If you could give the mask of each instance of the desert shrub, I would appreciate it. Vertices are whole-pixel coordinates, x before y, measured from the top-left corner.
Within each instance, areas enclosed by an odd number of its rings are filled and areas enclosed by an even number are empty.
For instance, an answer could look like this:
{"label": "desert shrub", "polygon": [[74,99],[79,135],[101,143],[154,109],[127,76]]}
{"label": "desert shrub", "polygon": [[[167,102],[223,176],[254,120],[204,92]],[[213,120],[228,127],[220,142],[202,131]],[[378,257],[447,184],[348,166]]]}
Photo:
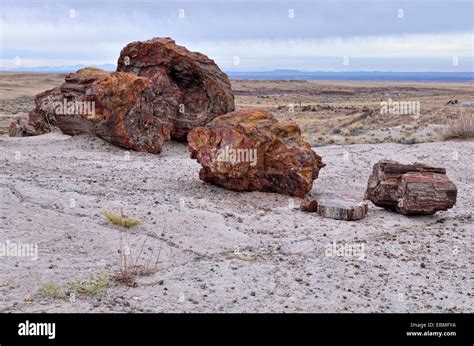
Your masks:
{"label": "desert shrub", "polygon": [[66,296],[63,290],[59,285],[52,283],[46,283],[41,286],[38,291],[44,297],[58,299],[65,298]]}
{"label": "desert shrub", "polygon": [[456,117],[448,119],[445,126],[444,131],[444,139],[465,138],[474,138],[474,113],[461,113]]}

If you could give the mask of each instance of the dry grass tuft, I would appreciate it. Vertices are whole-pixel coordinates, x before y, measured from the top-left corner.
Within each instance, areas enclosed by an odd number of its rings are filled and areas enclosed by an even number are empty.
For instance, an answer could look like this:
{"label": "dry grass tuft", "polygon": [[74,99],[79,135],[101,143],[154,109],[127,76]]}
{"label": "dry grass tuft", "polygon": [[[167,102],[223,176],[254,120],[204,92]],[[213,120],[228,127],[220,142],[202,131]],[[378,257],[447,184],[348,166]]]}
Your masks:
{"label": "dry grass tuft", "polygon": [[120,215],[109,212],[105,212],[104,215],[105,216],[109,223],[121,226],[127,228],[131,228],[141,223],[141,221],[137,219],[125,217],[123,214]]}
{"label": "dry grass tuft", "polygon": [[447,120],[444,133],[444,138],[447,139],[461,138],[464,139],[470,138],[474,138],[474,113],[462,113],[458,116]]}
{"label": "dry grass tuft", "polygon": [[147,276],[154,274],[157,270],[162,247],[159,248],[157,255],[153,251],[145,260],[142,256],[149,237],[147,234],[140,247],[139,252],[135,255],[132,253],[130,243],[123,240],[123,235],[121,235],[120,242],[120,248],[118,252],[120,255],[120,267],[116,274],[112,278],[117,282],[122,283],[135,288],[137,285],[135,281],[136,277]]}

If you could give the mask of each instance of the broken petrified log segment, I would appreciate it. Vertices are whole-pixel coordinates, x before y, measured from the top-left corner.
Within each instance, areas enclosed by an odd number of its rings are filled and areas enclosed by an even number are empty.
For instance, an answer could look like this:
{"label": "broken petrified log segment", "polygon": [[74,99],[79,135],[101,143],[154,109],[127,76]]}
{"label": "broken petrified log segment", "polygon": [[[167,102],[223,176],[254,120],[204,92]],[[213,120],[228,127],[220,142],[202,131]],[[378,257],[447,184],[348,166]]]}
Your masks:
{"label": "broken petrified log segment", "polygon": [[311,197],[302,202],[300,209],[311,212],[316,212],[323,217],[349,221],[359,220],[365,217],[368,211],[368,203],[344,196],[332,194],[328,194],[318,198],[314,197]]}
{"label": "broken petrified log segment", "polygon": [[310,196],[310,197],[303,200],[300,206],[300,209],[304,211],[311,212],[317,212],[318,204],[318,202],[316,198],[312,196]]}
{"label": "broken petrified log segment", "polygon": [[117,71],[133,72],[137,75],[149,78],[153,83],[155,97],[153,98],[154,112],[155,116],[174,125],[174,129],[172,133],[172,138],[178,140],[185,141],[189,131],[199,126],[203,126],[211,120],[220,115],[233,111],[235,107],[230,81],[225,73],[220,70],[213,60],[198,52],[190,52],[184,47],[177,45],[171,38],[155,38],[147,41],[132,42],[122,49],[118,62]]}
{"label": "broken petrified log segment", "polygon": [[201,180],[233,190],[242,191],[253,191],[274,192],[302,197],[311,190],[313,181],[318,177],[319,171],[325,165],[320,158],[302,138],[300,129],[296,123],[292,122],[279,123],[269,112],[258,109],[248,109],[230,113],[216,118],[205,126],[197,128],[190,132],[188,136],[188,147],[191,153],[191,157],[198,160],[202,167],[199,174]]}
{"label": "broken petrified log segment", "polygon": [[446,175],[437,173],[427,172],[408,172],[402,176],[398,189],[399,201],[397,205],[397,211],[402,214],[411,215],[429,215],[441,210],[446,210],[452,207],[456,202],[457,189],[454,183],[450,181]]}
{"label": "broken petrified log segment", "polygon": [[37,98],[37,107],[30,113],[29,120],[38,133],[48,132],[45,124],[52,122],[65,134],[72,135],[87,133],[95,135],[113,144],[138,151],[145,151],[156,154],[161,152],[164,141],[169,140],[172,125],[164,122],[153,116],[153,109],[151,101],[153,97],[152,84],[149,79],[122,72],[109,73],[95,68],[84,68],[72,74],[67,75],[63,84],[59,87],[41,94]]}
{"label": "broken petrified log segment", "polygon": [[39,134],[37,129],[31,124],[29,123],[28,118],[24,117],[20,117],[22,118],[17,119],[10,124],[9,129],[9,136],[12,137],[19,137],[34,136]]}
{"label": "broken petrified log segment", "polygon": [[27,118],[20,118],[11,123],[9,130],[9,136],[14,137],[34,136],[50,132],[56,125],[56,123],[54,115],[57,102],[62,100],[61,92],[59,87],[57,87],[43,92],[35,96],[35,110],[30,111]]}
{"label": "broken petrified log segment", "polygon": [[401,164],[394,161],[382,160],[374,165],[372,175],[369,177],[367,190],[365,194],[365,198],[371,200],[375,205],[396,211],[402,214],[411,215],[426,215],[433,214],[437,211],[446,210],[454,206],[456,202],[457,190],[456,185],[447,178],[445,168],[433,167],[422,163],[408,164]]}

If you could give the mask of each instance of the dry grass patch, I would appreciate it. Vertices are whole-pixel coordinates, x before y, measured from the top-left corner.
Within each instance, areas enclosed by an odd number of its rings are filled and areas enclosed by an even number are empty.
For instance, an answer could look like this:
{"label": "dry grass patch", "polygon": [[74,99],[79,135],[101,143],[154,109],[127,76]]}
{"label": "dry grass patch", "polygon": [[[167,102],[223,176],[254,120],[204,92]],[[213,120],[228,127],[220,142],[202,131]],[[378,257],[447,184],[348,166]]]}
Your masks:
{"label": "dry grass patch", "polygon": [[127,228],[131,228],[141,223],[141,221],[137,219],[126,217],[122,214],[115,214],[111,212],[105,212],[104,215],[109,223]]}
{"label": "dry grass patch", "polygon": [[55,299],[62,299],[66,298],[66,295],[63,290],[59,285],[52,283],[46,283],[41,286],[40,287],[38,291],[43,297]]}
{"label": "dry grass patch", "polygon": [[109,286],[110,282],[109,275],[104,271],[97,274],[92,275],[86,279],[81,281],[77,280],[69,284],[69,289],[80,294],[88,296],[95,297],[102,295]]}
{"label": "dry grass patch", "polygon": [[447,139],[461,138],[464,139],[470,138],[474,138],[474,114],[470,113],[461,113],[456,117],[448,119],[446,123],[444,134],[444,138]]}

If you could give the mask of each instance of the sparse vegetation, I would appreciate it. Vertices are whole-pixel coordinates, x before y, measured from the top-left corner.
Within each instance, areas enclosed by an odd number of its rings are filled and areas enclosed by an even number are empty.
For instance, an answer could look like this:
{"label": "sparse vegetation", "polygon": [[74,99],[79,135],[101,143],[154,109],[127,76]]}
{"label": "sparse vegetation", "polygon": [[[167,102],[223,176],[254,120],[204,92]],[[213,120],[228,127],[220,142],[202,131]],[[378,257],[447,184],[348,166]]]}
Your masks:
{"label": "sparse vegetation", "polygon": [[397,143],[409,145],[416,144],[417,142],[416,138],[414,137],[408,138],[404,136],[402,136],[396,140]]}
{"label": "sparse vegetation", "polygon": [[105,271],[100,272],[100,273],[93,275],[86,279],[81,281],[78,280],[74,281],[68,285],[70,290],[78,293],[84,295],[94,297],[100,296],[106,290],[110,283],[109,276]]}
{"label": "sparse vegetation", "polygon": [[66,297],[66,295],[63,290],[59,285],[52,283],[45,283],[40,287],[38,291],[43,297],[57,299],[62,299]]}
{"label": "sparse vegetation", "polygon": [[410,138],[405,140],[403,143],[404,144],[410,145],[415,144],[417,143],[416,138],[412,137]]}
{"label": "sparse vegetation", "polygon": [[110,283],[109,275],[104,271],[97,274],[93,275],[86,279],[81,281],[80,280],[76,280],[66,284],[64,288],[59,285],[52,283],[47,283],[42,285],[38,290],[43,297],[55,299],[65,299],[69,296],[65,292],[73,292],[84,295],[92,297],[96,297],[101,295],[106,290]]}
{"label": "sparse vegetation", "polygon": [[462,113],[455,118],[448,119],[445,127],[444,138],[447,139],[464,138],[462,139],[470,138],[474,138],[474,114],[470,113]]}
{"label": "sparse vegetation", "polygon": [[363,133],[363,127],[361,126],[354,126],[349,129],[350,133],[351,136],[355,136],[359,135]]}
{"label": "sparse vegetation", "polygon": [[126,217],[122,215],[124,214],[116,214],[109,212],[105,212],[104,215],[108,221],[109,223],[127,228],[131,228],[141,223],[141,221],[137,219]]}
{"label": "sparse vegetation", "polygon": [[137,286],[135,281],[136,277],[153,275],[157,270],[157,269],[161,252],[161,246],[158,250],[156,256],[153,251],[149,254],[147,258],[143,258],[144,250],[146,246],[149,236],[147,235],[140,247],[139,251],[135,256],[132,252],[132,248],[128,241],[124,242],[122,233],[120,240],[120,247],[119,251],[120,259],[120,267],[116,274],[113,277],[116,282],[123,283],[129,286]]}

